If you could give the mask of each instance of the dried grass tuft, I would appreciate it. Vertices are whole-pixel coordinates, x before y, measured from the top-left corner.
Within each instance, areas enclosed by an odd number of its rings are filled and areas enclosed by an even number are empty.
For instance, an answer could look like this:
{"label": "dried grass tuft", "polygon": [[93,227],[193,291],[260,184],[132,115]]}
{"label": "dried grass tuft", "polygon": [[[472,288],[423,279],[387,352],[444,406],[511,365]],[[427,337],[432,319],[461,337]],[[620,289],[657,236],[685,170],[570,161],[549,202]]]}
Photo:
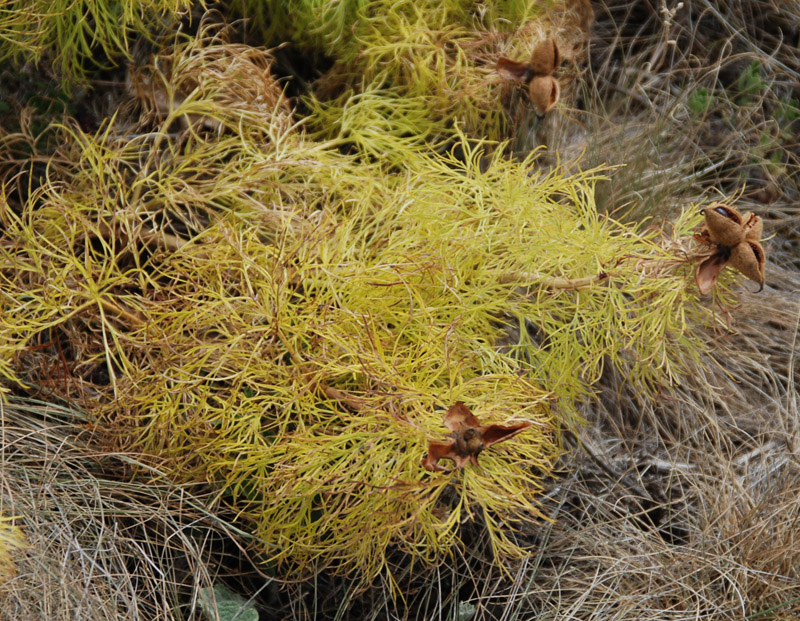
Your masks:
{"label": "dried grass tuft", "polygon": [[98,452],[84,424],[85,415],[71,408],[30,400],[9,399],[0,406],[0,433],[4,439],[0,456],[0,508],[15,516],[15,525],[26,539],[25,551],[14,555],[14,575],[0,582],[0,618],[9,620],[89,618],[99,620],[139,619],[168,620],[200,619],[196,600],[198,592],[215,582],[220,572],[228,574],[235,566],[224,559],[226,545],[234,549],[241,539],[237,530],[226,522],[212,496],[200,485],[176,485],[158,476],[149,481],[126,480],[119,475],[140,463],[133,454]]}

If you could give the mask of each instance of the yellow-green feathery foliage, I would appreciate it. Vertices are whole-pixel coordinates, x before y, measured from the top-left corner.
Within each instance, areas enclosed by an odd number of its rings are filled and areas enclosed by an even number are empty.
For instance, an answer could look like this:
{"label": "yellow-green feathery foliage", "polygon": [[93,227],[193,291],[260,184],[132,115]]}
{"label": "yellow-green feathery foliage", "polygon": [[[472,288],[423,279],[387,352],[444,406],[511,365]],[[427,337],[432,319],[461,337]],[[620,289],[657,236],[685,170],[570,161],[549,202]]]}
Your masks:
{"label": "yellow-green feathery foliage", "polygon": [[259,30],[267,41],[274,44],[290,40],[307,53],[323,54],[339,60],[354,60],[364,48],[364,40],[372,31],[379,30],[389,33],[387,26],[409,23],[403,16],[425,17],[420,13],[429,13],[424,22],[428,31],[450,25],[467,26],[475,24],[494,27],[503,32],[512,31],[534,17],[542,17],[545,10],[564,3],[554,0],[545,3],[528,0],[502,0],[491,2],[474,2],[470,0],[446,0],[439,2],[424,1],[415,3],[407,0],[392,3],[385,0],[343,0],[335,3],[317,0],[230,0],[228,4],[237,15],[248,20],[250,26]]}
{"label": "yellow-green feathery foliage", "polygon": [[[539,22],[517,23],[515,33],[498,31],[493,24],[481,24],[480,15],[467,10],[455,15],[444,2],[385,3],[359,14],[350,54],[344,50],[333,68],[316,82],[314,98],[309,98],[308,104],[316,113],[339,114],[336,109],[349,106],[348,95],[368,94],[376,90],[394,89],[410,101],[419,101],[426,112],[428,140],[445,140],[451,137],[454,123],[459,123],[470,135],[498,140],[505,134],[506,118],[502,103],[503,86],[495,69],[497,58],[504,53],[515,54],[512,48],[519,46],[521,58],[527,59],[534,45],[547,36]],[[391,133],[409,133],[408,123],[416,125],[414,114],[407,120],[404,108],[397,108],[387,120],[397,128]],[[324,122],[317,126],[322,136],[350,138],[347,126]],[[346,93],[332,100],[331,93]]]}
{"label": "yellow-green feathery foliage", "polygon": [[107,58],[128,57],[130,43],[135,36],[148,36],[154,30],[176,22],[179,15],[190,7],[192,0],[124,0],[111,2],[107,0],[7,0],[0,9],[0,60],[11,58],[16,61],[29,60],[37,61],[49,54],[64,83],[83,79],[87,63],[95,63],[100,49]]}
{"label": "yellow-green feathery foliage", "polygon": [[[523,554],[512,533],[516,520],[536,514],[539,477],[550,469],[558,449],[554,403],[568,413],[575,397],[590,389],[605,363],[617,365],[643,386],[670,379],[702,347],[692,335],[692,316],[702,314],[681,243],[700,219],[690,211],[676,224],[672,244],[596,213],[592,186],[599,172],[535,174],[532,158],[509,163],[460,137],[457,155],[410,149],[404,167],[341,155],[335,144],[310,141],[291,128],[276,84],[271,114],[255,98],[225,107],[216,78],[255,92],[265,81],[257,71],[226,71],[249,56],[234,45],[213,54],[215,70],[195,79],[203,94],[174,97],[156,131],[131,133],[112,123],[93,136],[67,127],[54,161],[73,161],[75,167],[55,166],[18,212],[2,204],[0,370],[8,380],[40,385],[82,403],[125,449],[145,452],[172,478],[211,482],[254,531],[262,556],[300,574],[320,564],[358,572],[367,580],[386,567],[388,550],[401,549],[419,561],[440,561],[459,540],[460,524],[471,515],[484,525],[499,557]],[[485,423],[530,422],[530,428],[481,454],[479,467],[432,474],[421,467],[429,441],[444,440],[443,411],[461,400]],[[539,340],[507,344],[508,327],[528,324]],[[178,75],[154,70],[166,93],[181,93]],[[200,42],[183,50],[188,55],[203,53]],[[175,119],[189,118],[185,130],[175,132]]]}
{"label": "yellow-green feathery foliage", "polygon": [[500,140],[506,134],[506,114],[502,100],[508,98],[512,85],[503,84],[495,68],[500,55],[527,61],[535,45],[550,36],[557,37],[567,57],[574,56],[573,43],[584,35],[565,2],[555,3],[559,10],[545,13],[545,6],[536,0],[516,0],[507,2],[475,3],[461,0],[365,1],[322,2],[314,0],[257,3],[244,0],[233,3],[240,13],[264,29],[266,39],[276,44],[288,36],[306,53],[320,52],[336,60],[334,66],[314,83],[314,95],[308,99],[313,126],[323,138],[341,137],[359,144],[361,127],[373,126],[366,120],[360,121],[364,112],[367,119],[379,118],[378,125],[392,135],[423,137],[429,141],[451,139],[456,121],[470,136]]}

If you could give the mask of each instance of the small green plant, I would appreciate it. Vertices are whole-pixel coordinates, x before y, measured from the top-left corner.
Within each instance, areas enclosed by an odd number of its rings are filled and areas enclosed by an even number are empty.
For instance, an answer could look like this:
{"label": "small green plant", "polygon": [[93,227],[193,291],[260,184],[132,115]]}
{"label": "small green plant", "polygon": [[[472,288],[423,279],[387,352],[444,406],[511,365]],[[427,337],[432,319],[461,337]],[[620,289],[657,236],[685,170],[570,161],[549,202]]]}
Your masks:
{"label": "small green plant", "polygon": [[688,99],[687,104],[691,118],[697,120],[704,118],[710,109],[714,106],[715,100],[707,88],[703,87],[699,87],[691,92]]}
{"label": "small green plant", "polygon": [[778,102],[778,106],[775,115],[775,119],[780,129],[782,140],[790,140],[794,135],[792,128],[793,124],[797,122],[800,117],[800,100],[793,98],[783,98]]}
{"label": "small green plant", "polygon": [[259,621],[259,614],[253,603],[240,596],[221,584],[216,584],[212,587],[207,587],[200,591],[198,601],[206,621]]}
{"label": "small green plant", "polygon": [[735,101],[738,105],[747,106],[752,105],[757,98],[763,95],[768,87],[762,76],[762,66],[760,61],[752,61],[742,72],[736,82],[736,89],[737,93]]}

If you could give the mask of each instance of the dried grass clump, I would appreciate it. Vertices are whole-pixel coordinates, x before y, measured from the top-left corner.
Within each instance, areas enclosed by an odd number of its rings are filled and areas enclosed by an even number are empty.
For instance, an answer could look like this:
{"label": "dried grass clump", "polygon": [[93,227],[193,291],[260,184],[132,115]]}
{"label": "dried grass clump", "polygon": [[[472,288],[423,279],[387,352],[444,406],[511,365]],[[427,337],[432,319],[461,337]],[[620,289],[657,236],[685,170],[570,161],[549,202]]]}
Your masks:
{"label": "dried grass clump", "polygon": [[[522,554],[510,530],[516,520],[538,515],[536,496],[557,452],[554,398],[566,413],[599,377],[604,364],[622,368],[643,388],[674,378],[699,352],[692,325],[706,316],[690,284],[686,248],[660,244],[656,232],[639,232],[596,214],[592,196],[597,173],[531,175],[532,158],[518,164],[491,157],[462,138],[457,156],[415,153],[401,173],[389,173],[387,165],[341,155],[333,145],[308,141],[289,128],[284,114],[252,114],[249,106],[221,115],[216,87],[203,83],[211,97],[176,101],[155,133],[130,135],[111,123],[96,135],[64,127],[62,148],[53,161],[75,161],[74,171],[46,178],[19,212],[3,210],[3,373],[8,379],[42,387],[84,404],[121,447],[146,453],[174,478],[212,483],[257,534],[263,558],[292,563],[297,576],[317,565],[360,570],[366,580],[387,566],[387,549],[399,549],[422,561],[441,560],[458,542],[461,522],[471,516],[483,523],[498,558]],[[431,476],[420,465],[429,441],[443,437],[442,408],[464,400],[484,422],[529,421],[533,427],[481,457],[482,468]],[[497,342],[508,323],[533,326],[538,343],[525,340],[502,349]],[[174,130],[173,120],[192,115],[224,122],[224,131]],[[675,226],[675,238],[686,238],[700,219],[689,211]],[[203,74],[203,80],[237,78],[222,71]]]}
{"label": "dried grass clump", "polygon": [[128,56],[131,42],[139,37],[147,38],[169,25],[174,25],[192,4],[190,0],[158,0],[110,2],[106,0],[9,0],[0,12],[0,60],[11,59],[16,62],[32,60],[37,63],[46,57],[65,84],[86,80],[87,65],[97,65]]}
{"label": "dried grass clump", "polygon": [[197,609],[197,593],[213,584],[224,565],[224,547],[239,539],[239,533],[225,522],[220,509],[200,486],[174,485],[164,479],[132,481],[119,477],[123,471],[139,463],[133,455],[98,452],[84,426],[85,415],[66,407],[37,401],[12,399],[0,404],[0,431],[4,440],[0,452],[0,508],[15,517],[15,525],[25,536],[25,552],[14,554],[14,574],[0,581],[0,619],[12,621],[40,619],[67,620],[82,618],[95,620],[146,619],[172,621],[202,618]]}
{"label": "dried grass clump", "polygon": [[626,162],[602,190],[597,199],[610,211],[629,204],[637,217],[671,215],[683,205],[710,193],[740,193],[764,212],[767,206],[791,240],[797,216],[799,151],[795,138],[800,128],[800,53],[796,45],[798,0],[776,3],[763,0],[702,1],[697,2],[637,3],[611,1],[596,5],[589,70],[580,76],[578,87],[586,114],[578,117],[581,123],[563,124],[554,130],[550,146],[566,158],[572,153],[586,153],[589,163]]}
{"label": "dried grass clump", "polygon": [[744,298],[736,313],[735,333],[708,333],[712,354],[703,357],[702,371],[664,392],[660,401],[645,403],[625,385],[624,377],[609,375],[603,380],[602,399],[585,408],[590,425],[578,430],[580,445],[574,444],[562,463],[567,473],[552,489],[549,513],[556,520],[539,536],[547,540],[547,549],[531,568],[517,576],[529,595],[525,610],[535,610],[545,618],[561,617],[566,606],[580,619],[594,615],[610,619],[770,618],[793,619],[800,613],[800,546],[796,534],[800,503],[796,491],[800,481],[797,452],[800,419],[796,388],[800,375],[796,362],[798,319],[797,300],[786,295],[800,284],[797,273],[780,273],[772,281],[773,289],[753,298]]}

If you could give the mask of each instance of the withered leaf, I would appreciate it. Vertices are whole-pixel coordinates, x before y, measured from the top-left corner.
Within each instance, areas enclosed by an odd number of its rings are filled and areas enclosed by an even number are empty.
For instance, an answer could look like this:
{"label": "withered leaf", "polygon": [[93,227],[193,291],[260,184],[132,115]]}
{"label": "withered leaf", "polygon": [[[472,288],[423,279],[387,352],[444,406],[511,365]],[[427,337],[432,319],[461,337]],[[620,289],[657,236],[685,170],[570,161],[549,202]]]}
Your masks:
{"label": "withered leaf", "polygon": [[481,425],[479,420],[463,402],[457,402],[448,409],[443,418],[443,423],[452,433],[448,434],[451,439],[446,442],[429,442],[428,451],[422,462],[423,467],[431,471],[450,471],[437,463],[442,459],[451,459],[455,465],[453,469],[462,469],[467,463],[478,464],[478,456],[482,450],[512,437],[531,425],[528,421],[506,426],[502,425]]}
{"label": "withered leaf", "polygon": [[714,252],[699,264],[695,278],[698,288],[702,294],[707,294],[716,283],[723,268],[728,265],[736,269],[748,278],[758,283],[763,289],[766,256],[760,241],[763,231],[763,225],[761,218],[751,213],[741,214],[734,208],[720,204],[705,210],[705,224],[695,238],[701,243],[712,247]]}

